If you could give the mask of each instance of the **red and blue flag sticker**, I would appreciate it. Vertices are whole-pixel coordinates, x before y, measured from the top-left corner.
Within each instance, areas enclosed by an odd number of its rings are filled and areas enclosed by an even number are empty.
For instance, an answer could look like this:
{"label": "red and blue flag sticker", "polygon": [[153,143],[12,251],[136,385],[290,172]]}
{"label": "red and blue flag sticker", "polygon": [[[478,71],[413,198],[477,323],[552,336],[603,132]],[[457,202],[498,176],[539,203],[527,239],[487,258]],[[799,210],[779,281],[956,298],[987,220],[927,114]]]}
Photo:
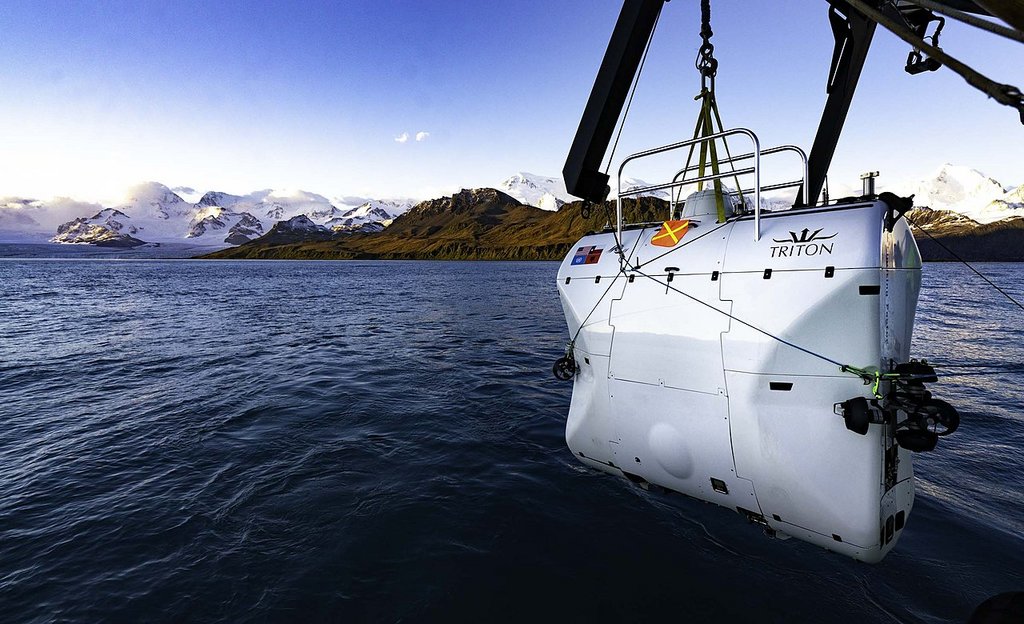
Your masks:
{"label": "red and blue flag sticker", "polygon": [[585,246],[577,249],[572,261],[571,265],[597,264],[600,260],[603,248],[592,246]]}

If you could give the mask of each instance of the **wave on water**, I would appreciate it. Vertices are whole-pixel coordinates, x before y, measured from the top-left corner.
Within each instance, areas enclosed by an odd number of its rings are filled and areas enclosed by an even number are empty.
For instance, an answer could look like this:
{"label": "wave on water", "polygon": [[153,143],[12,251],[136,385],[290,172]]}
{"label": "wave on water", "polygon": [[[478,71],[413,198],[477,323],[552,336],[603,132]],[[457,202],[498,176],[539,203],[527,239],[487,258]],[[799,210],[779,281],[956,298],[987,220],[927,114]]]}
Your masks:
{"label": "wave on water", "polygon": [[[687,499],[657,495],[581,467],[564,446],[570,387],[551,378],[550,367],[567,340],[552,263],[99,261],[65,260],[0,260],[0,561],[0,613],[5,621],[182,621],[608,620],[962,622],[979,602],[998,592],[1024,589],[1024,498],[1017,479],[1024,468],[1024,327],[1017,312],[961,266],[926,264],[913,353],[937,364],[943,379],[933,389],[960,409],[964,425],[949,442],[916,460],[918,490],[914,511],[898,547],[879,566],[862,565],[795,540],[772,541],[736,514]],[[1024,284],[1015,265],[981,265],[991,278],[1024,299]]]}

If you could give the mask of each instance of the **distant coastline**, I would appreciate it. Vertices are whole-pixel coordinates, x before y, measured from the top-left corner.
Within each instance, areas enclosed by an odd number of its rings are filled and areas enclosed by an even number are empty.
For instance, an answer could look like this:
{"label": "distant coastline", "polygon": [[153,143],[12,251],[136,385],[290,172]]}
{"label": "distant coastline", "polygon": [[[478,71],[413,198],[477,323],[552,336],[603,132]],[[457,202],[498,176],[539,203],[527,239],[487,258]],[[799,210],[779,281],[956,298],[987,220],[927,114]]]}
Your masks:
{"label": "distant coastline", "polygon": [[190,245],[186,243],[157,243],[131,248],[104,247],[87,244],[73,244],[18,242],[0,242],[0,259],[99,259],[120,260],[193,259],[221,248],[217,247]]}
{"label": "distant coastline", "polygon": [[[225,258],[219,256],[220,249],[173,244],[149,245],[132,249],[104,248],[91,245],[73,245],[50,243],[32,243],[0,242],[0,261],[25,259],[38,260],[230,260],[361,261],[405,261],[440,262],[463,261],[471,262],[490,261],[500,262],[504,261],[557,262],[562,260],[572,247],[567,245],[564,252],[557,256],[524,258],[517,257],[386,257],[353,256],[349,257],[315,257],[301,254],[287,255],[271,255]],[[918,237],[918,243],[922,248],[923,261],[927,263],[956,263],[960,261],[937,249],[928,248],[925,237]],[[968,253],[964,259],[972,263],[1004,263],[1024,262],[1024,259],[1005,259],[978,257]]]}
{"label": "distant coastline", "polygon": [[[493,260],[561,260],[584,234],[605,228],[615,211],[614,202],[594,207],[584,219],[581,202],[566,203],[555,211],[541,210],[494,189],[473,189],[448,197],[421,203],[396,219],[389,227],[377,232],[339,232],[310,228],[308,223],[280,222],[266,235],[248,243],[212,252],[201,257],[213,259],[318,259]],[[908,213],[924,261],[957,261],[958,257],[968,261],[1024,262],[1024,218],[1016,217],[984,225],[950,211],[917,208]],[[657,197],[642,197],[623,201],[624,218],[631,223],[656,222],[663,220],[668,204]]]}

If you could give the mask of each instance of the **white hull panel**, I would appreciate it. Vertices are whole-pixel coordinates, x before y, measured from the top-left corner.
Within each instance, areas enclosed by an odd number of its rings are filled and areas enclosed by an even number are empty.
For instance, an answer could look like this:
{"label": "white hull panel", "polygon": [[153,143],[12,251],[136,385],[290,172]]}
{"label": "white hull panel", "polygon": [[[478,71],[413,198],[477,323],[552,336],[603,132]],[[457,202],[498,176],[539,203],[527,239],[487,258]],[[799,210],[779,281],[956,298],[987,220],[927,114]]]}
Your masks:
{"label": "white hull panel", "polygon": [[906,362],[920,282],[920,260],[913,237],[901,219],[890,234],[883,229],[886,204],[872,202],[824,209],[792,211],[761,216],[761,240],[754,242],[752,218],[717,224],[709,220],[688,231],[676,248],[652,246],[657,227],[622,232],[630,264],[622,273],[611,232],[585,236],[563,261],[557,279],[578,366],[565,436],[569,447],[587,465],[734,509],[778,531],[865,561],[879,561],[896,542],[913,503],[912,454],[895,446],[890,425],[872,424],[866,436],[849,431],[834,406],[856,396],[872,397],[871,388],[836,365],[792,346],[853,366],[887,368],[889,359]]}

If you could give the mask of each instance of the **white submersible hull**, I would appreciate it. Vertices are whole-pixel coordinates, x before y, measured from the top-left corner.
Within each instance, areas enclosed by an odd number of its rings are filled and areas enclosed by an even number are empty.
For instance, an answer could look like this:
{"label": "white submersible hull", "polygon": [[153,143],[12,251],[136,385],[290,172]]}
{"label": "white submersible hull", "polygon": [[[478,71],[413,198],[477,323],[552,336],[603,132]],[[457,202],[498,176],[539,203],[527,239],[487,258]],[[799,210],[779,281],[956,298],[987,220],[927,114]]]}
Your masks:
{"label": "white submersible hull", "polygon": [[914,500],[912,454],[896,443],[894,422],[864,423],[865,434],[849,429],[841,406],[852,398],[875,399],[873,387],[836,364],[848,364],[863,370],[891,370],[892,363],[907,362],[920,283],[921,260],[915,241],[903,218],[887,223],[889,208],[884,201],[870,200],[838,205],[760,214],[760,236],[754,237],[754,216],[738,216],[718,224],[713,217],[676,223],[671,240],[651,240],[667,232],[660,224],[623,229],[620,259],[614,231],[583,237],[561,263],[557,283],[568,326],[576,368],[565,440],[579,461],[597,469],[730,508],[765,526],[767,532],[791,536],[864,561],[877,562],[897,543]]}

